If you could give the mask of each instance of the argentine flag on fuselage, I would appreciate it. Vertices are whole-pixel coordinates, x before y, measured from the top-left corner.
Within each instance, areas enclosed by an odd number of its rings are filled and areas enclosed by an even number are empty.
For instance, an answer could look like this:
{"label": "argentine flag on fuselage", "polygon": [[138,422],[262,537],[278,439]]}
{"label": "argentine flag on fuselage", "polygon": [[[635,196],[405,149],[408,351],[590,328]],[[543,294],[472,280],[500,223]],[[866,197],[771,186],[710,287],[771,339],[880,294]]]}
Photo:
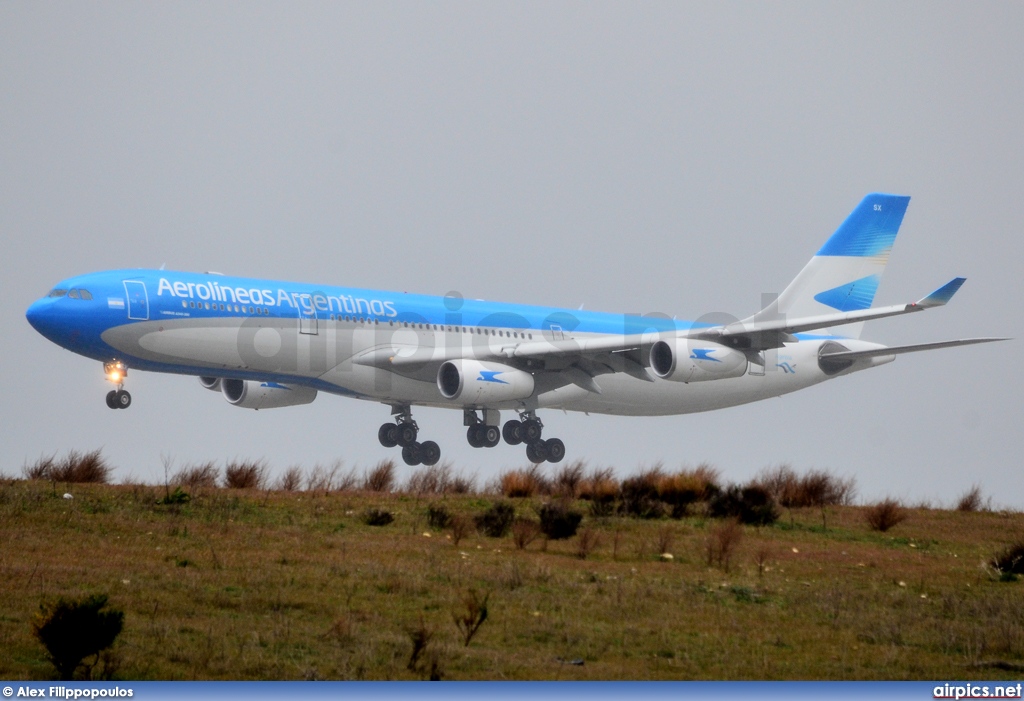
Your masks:
{"label": "argentine flag on fuselage", "polygon": [[[772,305],[755,315],[755,320],[775,318],[782,314],[787,318],[805,317],[870,308],[910,199],[906,196],[874,193],[866,196]],[[863,323],[857,323],[826,330],[829,334],[854,338],[859,338]]]}

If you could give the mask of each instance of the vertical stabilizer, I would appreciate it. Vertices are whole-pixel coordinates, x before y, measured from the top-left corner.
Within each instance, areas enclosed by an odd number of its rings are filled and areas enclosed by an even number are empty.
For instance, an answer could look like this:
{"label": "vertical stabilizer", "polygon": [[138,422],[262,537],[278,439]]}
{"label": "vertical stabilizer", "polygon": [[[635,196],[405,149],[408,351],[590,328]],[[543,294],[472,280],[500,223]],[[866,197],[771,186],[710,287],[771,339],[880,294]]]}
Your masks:
{"label": "vertical stabilizer", "polygon": [[[756,321],[785,317],[794,318],[866,309],[871,307],[876,291],[910,199],[910,197],[876,193],[867,195],[774,302],[751,318]],[[828,329],[828,333],[854,338],[859,338],[863,323]]]}

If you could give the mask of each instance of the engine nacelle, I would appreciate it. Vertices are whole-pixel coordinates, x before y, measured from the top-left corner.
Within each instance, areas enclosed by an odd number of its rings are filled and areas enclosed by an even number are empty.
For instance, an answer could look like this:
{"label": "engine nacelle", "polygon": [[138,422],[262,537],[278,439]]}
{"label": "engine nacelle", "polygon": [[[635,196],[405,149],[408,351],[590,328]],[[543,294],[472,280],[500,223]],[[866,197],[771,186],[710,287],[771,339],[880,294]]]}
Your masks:
{"label": "engine nacelle", "polygon": [[224,397],[231,404],[242,408],[259,409],[284,407],[308,404],[314,401],[318,393],[314,389],[298,386],[288,386],[273,382],[263,382],[247,380],[229,379],[220,380],[221,389]]}
{"label": "engine nacelle", "polygon": [[222,379],[214,377],[200,376],[198,379],[203,387],[212,391],[221,391],[221,385]]}
{"label": "engine nacelle", "polygon": [[676,339],[669,341],[657,341],[651,348],[649,358],[651,371],[661,379],[684,383],[738,377],[746,373],[748,365],[747,358],[743,353],[719,344],[692,339]]}
{"label": "engine nacelle", "polygon": [[466,359],[445,361],[439,369],[437,376],[437,385],[441,395],[450,400],[456,400],[465,405],[476,405],[530,398],[534,390],[534,379],[531,374],[502,364]]}

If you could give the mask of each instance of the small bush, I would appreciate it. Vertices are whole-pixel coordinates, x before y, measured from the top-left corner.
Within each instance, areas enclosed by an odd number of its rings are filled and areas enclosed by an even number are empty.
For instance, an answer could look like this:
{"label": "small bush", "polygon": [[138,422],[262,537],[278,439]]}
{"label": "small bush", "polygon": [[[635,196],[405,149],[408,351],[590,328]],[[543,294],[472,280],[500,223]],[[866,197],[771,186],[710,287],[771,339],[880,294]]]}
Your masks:
{"label": "small bush", "polygon": [[[122,611],[111,609],[105,610],[109,598],[104,595],[94,595],[76,600],[59,599],[54,605],[42,604],[32,621],[33,632],[47,650],[61,680],[70,681],[85,658],[94,656],[98,659],[100,652],[112,646],[123,627],[124,615]],[[87,676],[92,676],[90,666]]]}
{"label": "small bush", "polygon": [[956,506],[956,510],[962,512],[976,512],[981,510],[983,506],[983,502],[981,489],[979,485],[973,485],[971,489],[963,494],[959,499]]}
{"label": "small bush", "polygon": [[375,466],[366,473],[363,482],[363,489],[367,491],[382,493],[390,492],[394,489],[396,465],[393,460],[382,460]]}
{"label": "small bush", "polygon": [[566,539],[575,535],[583,517],[581,513],[570,509],[566,502],[545,503],[539,510],[540,524],[540,530],[548,538],[552,540]]}
{"label": "small bush", "polygon": [[538,484],[526,470],[511,470],[501,474],[499,478],[499,489],[501,494],[508,498],[526,498],[533,497],[538,491]]}
{"label": "small bush", "polygon": [[752,484],[745,487],[737,485],[731,485],[714,497],[709,504],[708,513],[713,518],[737,519],[740,523],[759,526],[773,524],[777,519],[779,514],[771,494],[763,487],[757,484]]}
{"label": "small bush", "polygon": [[445,506],[438,504],[430,504],[427,509],[427,522],[429,527],[438,530],[447,528],[451,525],[453,518],[451,513]]}
{"label": "small bush", "polygon": [[477,530],[490,537],[501,538],[507,534],[515,517],[515,509],[511,503],[503,501],[494,503],[487,511],[476,516],[474,520]]}
{"label": "small bush", "polygon": [[450,461],[445,462],[431,466],[423,466],[412,474],[406,487],[407,492],[418,495],[431,494],[441,495],[449,493],[452,483],[452,467]]}
{"label": "small bush", "polygon": [[1024,575],[1024,541],[1008,547],[996,554],[990,561],[990,565],[1004,575]]}
{"label": "small bush", "polygon": [[300,490],[303,482],[303,476],[301,467],[297,466],[291,466],[281,475],[277,483],[277,488],[282,491],[291,492]]}
{"label": "small bush", "polygon": [[686,515],[690,505],[702,501],[708,501],[720,491],[717,484],[718,472],[706,464],[701,464],[695,469],[685,469],[672,475],[665,475],[657,483],[658,498],[672,507],[671,517],[680,519]]}
{"label": "small bush", "polygon": [[624,480],[621,484],[620,496],[621,500],[620,509],[624,514],[640,518],[652,519],[662,517],[665,512],[664,506],[660,500],[658,490],[658,485],[666,476],[660,464]]}
{"label": "small bush", "polygon": [[31,468],[37,472],[41,471],[45,474],[45,478],[58,482],[73,483],[108,483],[111,469],[102,456],[100,449],[83,454],[72,449],[63,460],[56,461],[50,458],[48,467],[40,467],[40,463],[47,463],[45,458]]}
{"label": "small bush", "polygon": [[369,508],[364,512],[362,520],[366,525],[373,526],[385,526],[393,522],[394,516],[391,512],[384,509],[376,508]]}
{"label": "small bush", "polygon": [[798,476],[788,464],[763,470],[753,483],[768,491],[781,506],[788,509],[811,507],[821,507],[851,504],[856,494],[856,483],[853,478],[843,479],[821,470],[813,470],[802,476]]}
{"label": "small bush", "polygon": [[908,518],[906,511],[902,506],[900,502],[890,498],[886,499],[869,507],[865,513],[865,518],[870,528],[875,531],[886,532]]}
{"label": "small bush", "polygon": [[536,521],[525,518],[516,518],[513,522],[511,529],[514,543],[518,549],[522,550],[536,539],[540,533],[540,526]]}
{"label": "small bush", "polygon": [[175,474],[171,480],[171,484],[179,485],[194,490],[200,488],[212,488],[216,487],[219,477],[217,468],[213,462],[207,462],[202,464],[182,468]]}
{"label": "small bush", "polygon": [[258,489],[263,487],[266,477],[266,464],[262,461],[231,461],[225,468],[224,480],[226,488],[239,489]]}
{"label": "small bush", "polygon": [[608,505],[613,504],[618,497],[620,487],[614,476],[614,472],[612,468],[594,469],[580,484],[578,497],[596,504]]}
{"label": "small bush", "polygon": [[742,527],[737,519],[731,519],[710,528],[706,540],[706,558],[708,566],[717,566],[728,573],[734,552],[742,539]]}
{"label": "small bush", "polygon": [[49,480],[57,463],[55,454],[48,456],[42,456],[33,463],[24,465],[22,469],[25,478],[31,480]]}
{"label": "small bush", "polygon": [[474,589],[469,589],[462,601],[463,608],[453,611],[453,619],[464,641],[464,645],[468,647],[472,638],[487,619],[488,615],[488,606],[489,592],[481,597]]}
{"label": "small bush", "polygon": [[551,491],[552,495],[560,498],[575,499],[579,496],[580,491],[584,478],[585,463],[581,460],[577,460],[560,468],[551,481]]}
{"label": "small bush", "polygon": [[157,503],[161,505],[182,505],[187,503],[191,500],[191,496],[186,492],[182,490],[181,486],[176,486],[174,492],[169,492],[161,499]]}
{"label": "small bush", "polygon": [[475,476],[456,475],[452,477],[449,487],[449,493],[454,494],[471,494],[476,492],[476,480]]}
{"label": "small bush", "polygon": [[586,560],[595,549],[600,546],[601,541],[599,533],[590,527],[580,530],[576,545],[576,555],[579,559]]}
{"label": "small bush", "polygon": [[461,514],[457,514],[452,517],[451,525],[453,545],[458,546],[461,540],[468,536],[472,530],[474,525],[470,518]]}

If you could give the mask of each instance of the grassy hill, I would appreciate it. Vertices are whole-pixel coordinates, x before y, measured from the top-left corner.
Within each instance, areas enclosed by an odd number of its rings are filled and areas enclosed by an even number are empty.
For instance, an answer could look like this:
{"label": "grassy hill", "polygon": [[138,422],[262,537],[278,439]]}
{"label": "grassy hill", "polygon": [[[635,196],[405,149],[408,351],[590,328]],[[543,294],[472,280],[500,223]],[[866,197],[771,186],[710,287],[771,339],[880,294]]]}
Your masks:
{"label": "grassy hill", "polygon": [[[348,490],[283,491],[194,486],[186,503],[160,504],[174,489],[142,485],[66,484],[37,480],[8,480],[0,485],[0,678],[51,679],[54,672],[29,623],[44,600],[102,592],[125,614],[125,629],[112,651],[96,662],[91,674],[122,679],[470,679],[1019,679],[1024,669],[1024,582],[1003,581],[984,563],[1006,545],[1024,540],[1024,515],[1009,513],[909,509],[907,520],[884,534],[868,528],[863,506],[784,510],[775,525],[723,533],[722,522],[696,515],[676,520],[589,516],[589,502],[574,502],[584,518],[578,535],[565,540],[538,539],[518,550],[512,536],[489,538],[473,530],[455,545],[451,529],[430,528],[427,508],[442,506],[455,517],[481,514],[501,496],[473,494],[423,495]],[[489,613],[468,644],[453,618],[467,616],[467,601],[474,597]],[[516,514],[534,519],[544,498],[512,498]],[[370,508],[392,512],[394,521],[379,527],[364,523]]]}

